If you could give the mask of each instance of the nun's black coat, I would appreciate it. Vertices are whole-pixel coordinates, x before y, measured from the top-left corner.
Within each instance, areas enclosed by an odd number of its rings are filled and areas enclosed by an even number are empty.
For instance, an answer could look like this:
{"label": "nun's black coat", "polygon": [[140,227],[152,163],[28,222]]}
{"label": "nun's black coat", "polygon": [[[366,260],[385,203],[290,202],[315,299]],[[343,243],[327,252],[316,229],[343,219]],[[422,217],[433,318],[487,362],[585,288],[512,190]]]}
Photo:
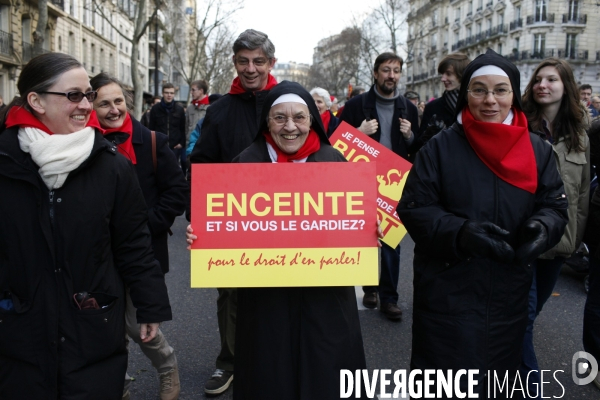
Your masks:
{"label": "nun's black coat", "polygon": [[[356,370],[366,368],[366,364],[354,287],[283,287],[279,288],[238,288],[238,306],[235,357],[234,399],[331,400],[340,398],[340,369]],[[284,81],[270,91],[263,109],[260,129],[255,141],[233,161],[242,163],[271,162],[262,132],[267,130],[266,118],[272,103],[282,94],[295,92],[305,100],[313,117],[312,127],[319,135],[321,142],[320,150],[308,157],[307,162],[345,162],[344,157],[328,143],[316,105],[310,94],[298,84]]]}
{"label": "nun's black coat", "polygon": [[[537,166],[538,185],[535,193],[527,192],[500,179],[481,161],[467,140],[461,125],[456,123],[431,139],[419,152],[407,180],[398,210],[401,219],[415,243],[414,258],[414,303],[411,368],[448,370],[479,369],[479,377],[484,383],[486,370],[495,370],[504,379],[504,371],[509,371],[509,380],[513,381],[521,359],[520,352],[527,321],[528,295],[532,280],[532,269],[514,264],[504,264],[488,258],[468,258],[461,255],[456,245],[458,233],[466,220],[490,221],[511,233],[507,242],[516,249],[519,229],[529,219],[540,221],[548,231],[547,249],[559,242],[567,220],[566,211],[567,205],[562,182],[557,170],[552,148],[531,132],[530,137]],[[468,82],[475,69],[467,67],[464,82]],[[484,398],[486,389],[484,384],[477,388]],[[466,97],[466,83],[461,90],[462,100]],[[511,78],[513,90],[520,85]],[[515,100],[515,107],[520,108],[520,104]]]}

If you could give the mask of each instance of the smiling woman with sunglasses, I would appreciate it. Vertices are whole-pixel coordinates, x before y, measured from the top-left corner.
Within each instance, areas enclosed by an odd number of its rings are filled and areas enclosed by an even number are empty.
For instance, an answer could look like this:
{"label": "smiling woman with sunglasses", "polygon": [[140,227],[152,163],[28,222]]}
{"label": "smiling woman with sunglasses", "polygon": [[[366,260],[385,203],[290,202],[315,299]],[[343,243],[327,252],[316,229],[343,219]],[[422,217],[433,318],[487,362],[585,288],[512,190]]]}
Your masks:
{"label": "smiling woman with sunglasses", "polygon": [[33,59],[22,69],[17,85],[21,96],[15,98],[0,117],[0,239],[0,399],[118,399],[122,397],[127,358],[124,317],[125,303],[124,284],[129,287],[143,338],[148,342],[155,336],[160,321],[172,319],[163,275],[152,251],[144,200],[132,164],[119,154],[116,147],[104,139],[90,101],[96,97],[84,67],[71,56],[59,53],[46,53]]}

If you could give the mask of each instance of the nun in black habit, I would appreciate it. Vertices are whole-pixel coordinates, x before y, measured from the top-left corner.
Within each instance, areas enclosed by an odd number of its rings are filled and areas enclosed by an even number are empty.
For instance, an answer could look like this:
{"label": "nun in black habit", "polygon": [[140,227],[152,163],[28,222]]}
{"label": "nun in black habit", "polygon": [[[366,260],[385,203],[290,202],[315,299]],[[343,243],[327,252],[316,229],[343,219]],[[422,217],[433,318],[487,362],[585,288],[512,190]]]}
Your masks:
{"label": "nun in black habit", "polygon": [[[272,288],[239,288],[238,293],[238,312],[237,317],[235,359],[234,399],[321,400],[340,399],[340,369],[365,369],[366,365],[354,287],[277,287]],[[318,110],[311,95],[297,83],[284,81],[271,90],[266,98],[256,140],[233,161],[242,163],[265,162],[345,162],[344,157],[330,145],[324,130]]]}
{"label": "nun in black habit", "polygon": [[[555,163],[552,148],[528,130],[527,119],[522,111],[519,72],[512,63],[489,49],[469,64],[464,73],[457,106],[457,122],[431,139],[419,152],[407,180],[399,206],[399,215],[415,243],[414,256],[414,311],[411,368],[444,370],[479,369],[475,390],[481,398],[487,398],[487,383],[496,373],[501,383],[507,376],[511,387],[520,364],[520,351],[527,320],[528,294],[532,279],[532,269],[530,263],[560,240],[567,221],[567,203],[562,182]],[[500,394],[496,389],[496,398],[512,397],[506,390]],[[461,387],[466,390],[467,377],[463,376]],[[441,398],[454,397],[445,393]]]}

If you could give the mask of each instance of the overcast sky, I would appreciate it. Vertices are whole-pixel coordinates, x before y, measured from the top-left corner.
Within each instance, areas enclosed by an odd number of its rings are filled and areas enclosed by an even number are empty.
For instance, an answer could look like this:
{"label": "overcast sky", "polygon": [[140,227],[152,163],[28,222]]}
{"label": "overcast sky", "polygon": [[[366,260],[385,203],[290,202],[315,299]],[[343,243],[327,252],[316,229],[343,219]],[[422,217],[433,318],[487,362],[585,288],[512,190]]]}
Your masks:
{"label": "overcast sky", "polygon": [[250,28],[258,30],[267,34],[274,44],[276,49],[275,55],[279,62],[286,62],[293,61],[312,64],[313,51],[319,40],[338,33],[346,27],[350,26],[353,16],[359,17],[360,21],[379,2],[364,0],[346,0],[342,1],[324,0],[303,0],[294,2],[269,0],[245,0],[243,9],[237,12],[235,18],[235,28],[236,36],[246,29]]}

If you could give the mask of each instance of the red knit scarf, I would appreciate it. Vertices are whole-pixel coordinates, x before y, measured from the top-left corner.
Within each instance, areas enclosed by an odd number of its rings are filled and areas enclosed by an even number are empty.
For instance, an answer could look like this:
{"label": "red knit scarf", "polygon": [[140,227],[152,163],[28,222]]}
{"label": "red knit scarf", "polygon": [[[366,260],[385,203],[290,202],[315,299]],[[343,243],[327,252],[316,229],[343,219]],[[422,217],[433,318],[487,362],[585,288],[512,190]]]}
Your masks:
{"label": "red knit scarf", "polygon": [[121,127],[115,128],[106,129],[103,134],[105,135],[116,132],[121,132],[129,134],[126,141],[118,145],[118,151],[127,158],[135,165],[137,163],[136,156],[133,145],[132,141],[133,129],[132,121],[128,112]]}
{"label": "red knit scarf", "polygon": [[531,193],[535,193],[537,186],[537,165],[530,137],[525,114],[513,107],[514,116],[512,126],[499,123],[492,123],[475,120],[467,107],[462,110],[462,122],[465,134],[470,144],[481,161],[497,176],[508,183]]}
{"label": "red knit scarf", "polygon": [[273,147],[277,154],[277,162],[280,163],[303,159],[318,151],[320,148],[320,142],[318,134],[312,129],[309,132],[305,142],[301,148],[294,154],[290,155],[282,152],[272,138],[271,134],[268,132],[263,132],[263,136],[264,135],[267,142]]}
{"label": "red knit scarf", "polygon": [[[23,127],[30,127],[39,129],[51,135],[55,133],[62,133],[60,132],[51,132],[49,128],[33,115],[33,114],[23,107],[13,106],[9,111],[5,123],[7,129],[14,126]],[[103,132],[96,115],[96,111],[91,111],[89,119],[85,127],[91,127],[99,130]]]}
{"label": "red knit scarf", "polygon": [[[248,91],[241,85],[240,78],[236,77],[233,81],[230,89],[229,94],[242,94]],[[278,84],[276,78],[269,74],[267,83],[265,87],[262,90],[268,91]]]}
{"label": "red knit scarf", "polygon": [[204,96],[202,99],[194,100],[192,100],[192,104],[197,108],[201,106],[202,105],[209,105],[209,101],[208,96]]}
{"label": "red knit scarf", "polygon": [[320,114],[323,124],[325,132],[328,134],[329,134],[328,130],[329,122],[330,124],[331,115],[328,109],[324,113]]}

